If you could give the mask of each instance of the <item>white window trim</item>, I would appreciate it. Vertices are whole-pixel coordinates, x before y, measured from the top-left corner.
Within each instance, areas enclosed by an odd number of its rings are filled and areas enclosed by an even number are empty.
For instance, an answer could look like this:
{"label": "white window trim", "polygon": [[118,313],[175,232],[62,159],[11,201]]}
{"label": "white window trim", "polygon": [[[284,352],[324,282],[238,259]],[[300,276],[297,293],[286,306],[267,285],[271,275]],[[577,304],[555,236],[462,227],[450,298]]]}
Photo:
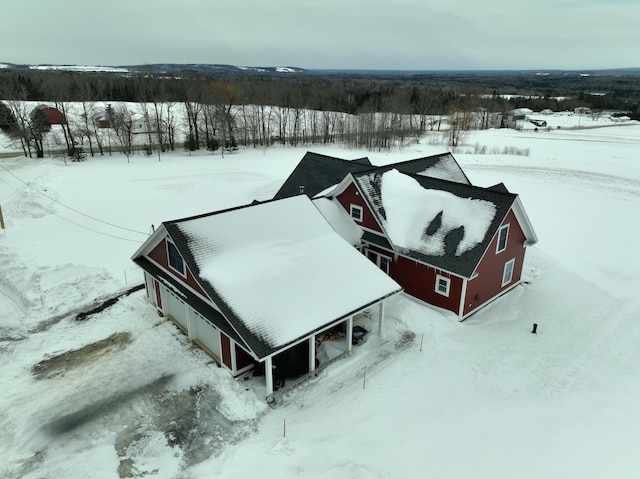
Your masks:
{"label": "white window trim", "polygon": [[[167,238],[166,242],[167,258],[167,263],[170,269],[180,274],[181,276],[186,278],[186,264],[183,257],[181,256],[179,251],[175,245],[175,244],[170,241]],[[169,245],[173,246],[180,257],[182,261],[183,270],[181,271],[175,268],[171,263],[170,258]]]}
{"label": "white window trim", "polygon": [[[515,267],[515,258],[511,259],[505,263],[503,271],[502,284],[501,286],[503,287],[509,284],[513,281],[513,275]],[[510,272],[509,277],[507,281],[505,281],[508,268],[509,264],[510,266]]]}
{"label": "white window trim", "polygon": [[[386,274],[389,275],[390,266],[392,262],[392,258],[388,256],[384,255],[378,254],[378,259],[377,264],[380,269]],[[386,267],[386,269],[382,267],[382,261],[383,259],[387,260]]]}
{"label": "white window trim", "polygon": [[[451,280],[443,275],[438,274],[436,275],[435,288],[435,292],[443,296],[448,297],[449,297]],[[441,280],[444,280],[446,285],[446,289],[444,292],[440,290],[439,285]]]}
{"label": "white window trim", "polygon": [[[500,253],[505,250],[507,249],[508,242],[509,238],[509,234],[510,224],[506,224],[506,225],[501,226],[498,231],[496,247],[496,254]],[[502,232],[502,231],[506,231],[505,241],[504,246],[504,248],[500,249],[500,239]]]}
{"label": "white window trim", "polygon": [[[363,218],[363,209],[360,205],[350,204],[350,215],[353,220],[358,222],[362,222]],[[357,211],[359,215],[359,219],[354,216],[354,211]]]}
{"label": "white window trim", "polygon": [[[388,275],[389,273],[390,266],[393,261],[392,257],[385,255],[373,250],[367,248],[365,252],[367,258],[371,261],[380,269],[386,274]],[[387,270],[382,268],[382,260],[383,258],[388,261],[387,266],[388,266]],[[375,261],[371,260],[373,259],[369,257],[370,254],[375,255]]]}

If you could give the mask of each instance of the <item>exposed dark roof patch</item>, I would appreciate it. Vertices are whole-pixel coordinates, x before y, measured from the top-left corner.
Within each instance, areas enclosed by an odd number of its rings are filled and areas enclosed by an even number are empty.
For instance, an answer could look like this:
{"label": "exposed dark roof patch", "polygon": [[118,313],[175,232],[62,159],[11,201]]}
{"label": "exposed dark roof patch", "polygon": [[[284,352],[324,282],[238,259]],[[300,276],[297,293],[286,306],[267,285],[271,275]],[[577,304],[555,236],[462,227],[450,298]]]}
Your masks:
{"label": "exposed dark roof patch", "polygon": [[451,153],[442,153],[412,160],[387,165],[386,170],[390,167],[394,168],[403,173],[410,175],[418,175],[427,176],[470,185],[471,183]]}
{"label": "exposed dark roof patch", "polygon": [[273,199],[280,199],[292,196],[296,196],[302,192],[311,198],[317,194],[343,180],[347,174],[369,170],[372,166],[368,158],[363,158],[351,161],[319,154],[311,152],[307,152],[291,174],[275,195]]}

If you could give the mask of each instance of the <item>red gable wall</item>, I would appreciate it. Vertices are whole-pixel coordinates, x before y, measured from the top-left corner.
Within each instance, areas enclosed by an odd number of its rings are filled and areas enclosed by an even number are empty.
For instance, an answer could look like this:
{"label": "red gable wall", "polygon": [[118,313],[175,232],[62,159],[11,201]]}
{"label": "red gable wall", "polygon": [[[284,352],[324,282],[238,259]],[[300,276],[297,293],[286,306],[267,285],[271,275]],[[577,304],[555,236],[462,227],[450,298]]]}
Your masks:
{"label": "red gable wall", "polygon": [[353,204],[359,206],[363,209],[363,216],[362,221],[355,221],[360,226],[378,232],[382,232],[381,228],[363,197],[360,194],[353,182],[351,182],[344,192],[335,197],[349,215],[350,211],[350,205]]}
{"label": "red gable wall", "polygon": [[[524,261],[526,237],[512,210],[510,210],[500,227],[509,224],[509,230],[506,250],[496,254],[498,236],[497,232],[476,270],[477,276],[468,282],[465,302],[462,315],[466,315],[520,281]],[[511,259],[515,259],[512,281],[503,287],[502,281],[505,263]]]}
{"label": "red gable wall", "polygon": [[187,285],[193,290],[197,292],[203,297],[208,298],[207,294],[202,289],[195,279],[189,268],[185,264],[186,274],[186,278],[180,275],[169,266],[168,261],[166,239],[163,239],[147,256],[164,269],[164,270],[183,283]]}

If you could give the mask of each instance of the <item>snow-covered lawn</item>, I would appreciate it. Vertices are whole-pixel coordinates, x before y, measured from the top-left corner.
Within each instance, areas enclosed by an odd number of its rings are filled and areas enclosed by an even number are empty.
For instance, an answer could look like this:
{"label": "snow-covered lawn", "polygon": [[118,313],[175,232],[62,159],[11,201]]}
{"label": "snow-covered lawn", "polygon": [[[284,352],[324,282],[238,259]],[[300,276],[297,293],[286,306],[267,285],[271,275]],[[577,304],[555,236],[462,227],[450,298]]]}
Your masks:
{"label": "snow-covered lawn", "polygon": [[[541,242],[527,252],[526,283],[461,324],[452,316],[401,297],[390,305],[383,339],[372,333],[350,358],[338,362],[292,393],[277,408],[269,408],[250,382],[236,382],[146,302],[143,290],[123,298],[109,309],[78,322],[74,314],[101,298],[140,283],[143,276],[128,259],[150,232],[151,224],[270,198],[304,154],[304,148],[243,149],[222,159],[219,155],[177,153],[151,157],[97,157],[66,165],[58,160],[0,159],[0,202],[7,229],[0,232],[0,477],[118,478],[147,475],[164,478],[237,477],[304,477],[349,478],[406,477],[634,478],[639,476],[640,385],[639,258],[636,245],[640,230],[640,127],[637,123],[593,129],[492,130],[471,133],[456,156],[472,182],[485,187],[501,182],[520,195]],[[330,147],[309,148],[317,152],[347,158],[368,157],[377,165],[444,152],[446,148],[424,141],[398,152],[374,153]],[[475,146],[529,148],[529,156],[471,154]],[[532,323],[538,323],[538,334],[531,334]]]}

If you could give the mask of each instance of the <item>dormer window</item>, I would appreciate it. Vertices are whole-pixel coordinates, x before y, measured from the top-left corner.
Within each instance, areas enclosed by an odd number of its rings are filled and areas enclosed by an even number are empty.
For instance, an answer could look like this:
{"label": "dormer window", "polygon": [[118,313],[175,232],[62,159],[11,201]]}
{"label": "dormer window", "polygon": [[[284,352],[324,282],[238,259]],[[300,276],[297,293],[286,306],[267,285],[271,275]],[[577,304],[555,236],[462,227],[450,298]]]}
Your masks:
{"label": "dormer window", "polygon": [[184,276],[186,275],[185,265],[183,259],[175,245],[171,242],[167,240],[168,262],[170,267],[177,272]]}
{"label": "dormer window", "polygon": [[509,224],[502,226],[499,230],[496,250],[496,254],[504,251],[507,247],[509,228]]}
{"label": "dormer window", "polygon": [[351,203],[350,208],[350,216],[356,221],[361,222],[363,217],[363,208],[360,206]]}

